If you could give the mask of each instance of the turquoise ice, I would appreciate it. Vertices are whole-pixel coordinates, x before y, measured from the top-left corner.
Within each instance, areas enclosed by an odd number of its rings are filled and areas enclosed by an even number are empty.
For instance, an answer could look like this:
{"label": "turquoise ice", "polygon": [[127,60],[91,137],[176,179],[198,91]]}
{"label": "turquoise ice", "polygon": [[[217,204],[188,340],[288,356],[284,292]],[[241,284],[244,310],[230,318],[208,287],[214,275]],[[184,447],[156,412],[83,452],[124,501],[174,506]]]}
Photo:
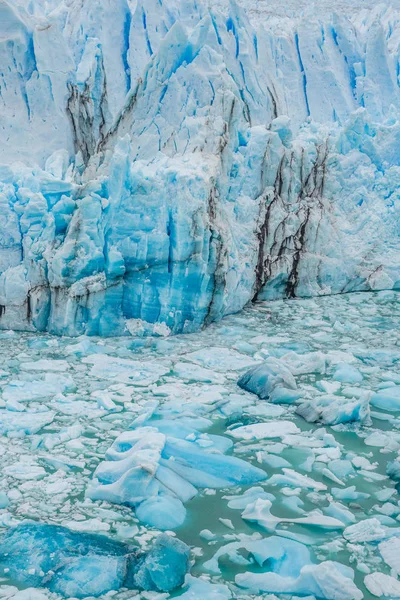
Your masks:
{"label": "turquoise ice", "polygon": [[0,540],[0,570],[17,583],[25,587],[44,587],[65,597],[84,598],[88,596],[99,596],[113,590],[118,591],[121,587],[136,588],[152,591],[168,592],[182,585],[188,566],[189,547],[178,540],[165,535],[158,538],[149,552],[143,553],[136,547],[127,545],[98,535],[71,531],[63,527],[38,523],[26,523],[10,529]]}
{"label": "turquoise ice", "polygon": [[326,295],[352,291],[398,289],[400,280],[398,207],[399,159],[398,15],[382,6],[364,15],[315,15],[277,21],[253,19],[234,1],[220,5],[192,0],[139,1],[93,0],[77,9],[74,3],[60,2],[56,11],[52,2],[4,0],[0,8],[2,133],[0,156],[0,328],[49,332],[64,335],[128,335],[193,331],[238,310],[252,300]]}

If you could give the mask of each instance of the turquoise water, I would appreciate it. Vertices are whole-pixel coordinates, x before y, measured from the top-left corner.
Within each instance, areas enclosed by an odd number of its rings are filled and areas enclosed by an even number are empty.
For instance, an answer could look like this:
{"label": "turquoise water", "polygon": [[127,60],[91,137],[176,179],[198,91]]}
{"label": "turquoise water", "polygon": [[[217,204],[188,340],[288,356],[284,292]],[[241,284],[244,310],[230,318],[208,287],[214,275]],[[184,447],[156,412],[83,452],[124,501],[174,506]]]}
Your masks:
{"label": "turquoise water", "polygon": [[[266,471],[269,479],[256,485],[273,496],[271,515],[290,521],[277,524],[275,533],[241,517],[243,510],[229,508],[227,496],[241,495],[246,487],[202,491],[186,504],[187,520],[174,533],[192,547],[192,575],[228,585],[234,598],[253,597],[251,591],[236,587],[235,575],[245,572],[263,573],[269,565],[259,566],[245,546],[249,540],[242,535],[262,539],[272,535],[289,536],[306,542],[316,563],[332,559],[355,569],[355,583],[367,599],[375,598],[364,585],[365,574],[376,572],[391,574],[380,553],[377,541],[350,543],[342,533],[347,525],[335,530],[290,522],[318,509],[323,516],[333,500],[332,488],[356,487],[356,491],[368,494],[366,499],[341,501],[357,522],[374,517],[393,531],[398,527],[399,499],[395,484],[386,475],[386,464],[397,457],[400,447],[400,412],[371,407],[371,417],[363,423],[329,426],[307,422],[296,413],[297,405],[273,405],[237,387],[237,379],[246,368],[239,365],[275,356],[292,365],[297,356],[321,351],[326,365],[323,373],[321,369],[294,375],[303,401],[322,397],[340,363],[352,364],[362,375],[361,382],[337,384],[330,392],[340,402],[352,396],[355,388],[370,393],[400,383],[399,293],[381,292],[257,304],[197,334],[167,338],[66,339],[42,335],[5,332],[0,334],[1,438],[1,491],[8,497],[0,511],[0,522],[4,529],[27,519],[64,525],[79,531],[93,531],[145,547],[159,532],[139,522],[132,508],[89,499],[86,493],[95,471],[114,440],[157,401],[153,419],[201,417],[211,420],[207,432],[227,436],[235,443],[229,452]],[[245,441],[230,435],[234,428],[246,423],[291,421],[301,430],[296,435]],[[242,539],[241,560],[220,557],[220,575],[212,574],[205,565],[223,545]],[[326,488],[314,490],[278,482],[286,467]],[[336,460],[346,461],[350,472],[335,476],[343,483],[333,481],[326,475],[333,462],[326,448],[335,448]],[[50,421],[23,433],[19,424],[23,418],[33,425],[39,415],[49,415]],[[11,598],[19,592],[5,572],[0,589]],[[112,597],[118,600],[136,597],[134,593],[121,590]],[[207,377],[193,370],[193,364],[207,370]],[[295,509],[289,498],[295,498],[300,510]],[[206,539],[204,530],[210,530],[212,539]],[[97,364],[92,356],[103,357]]]}

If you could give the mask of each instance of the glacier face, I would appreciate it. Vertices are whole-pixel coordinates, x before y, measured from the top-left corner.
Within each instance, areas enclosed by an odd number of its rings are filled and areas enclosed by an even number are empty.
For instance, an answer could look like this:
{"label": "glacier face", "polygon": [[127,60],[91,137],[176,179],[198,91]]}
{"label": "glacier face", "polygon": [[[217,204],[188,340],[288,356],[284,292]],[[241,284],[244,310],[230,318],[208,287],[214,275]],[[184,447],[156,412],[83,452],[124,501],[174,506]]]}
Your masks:
{"label": "glacier face", "polygon": [[68,0],[47,3],[0,0],[0,133],[0,327],[70,335],[189,332],[239,309],[252,300],[400,288],[399,240],[400,124],[399,115],[400,13],[380,7],[348,17],[266,19],[251,23],[243,9],[232,1],[228,7],[211,9],[197,0]]}

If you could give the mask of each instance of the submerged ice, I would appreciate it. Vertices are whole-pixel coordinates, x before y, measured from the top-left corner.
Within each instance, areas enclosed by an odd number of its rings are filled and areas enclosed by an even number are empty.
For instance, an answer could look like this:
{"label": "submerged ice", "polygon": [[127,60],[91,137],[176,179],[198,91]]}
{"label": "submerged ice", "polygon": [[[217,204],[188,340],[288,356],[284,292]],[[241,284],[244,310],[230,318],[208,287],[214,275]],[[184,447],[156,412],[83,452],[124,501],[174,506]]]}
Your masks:
{"label": "submerged ice", "polygon": [[244,10],[233,2],[209,8],[207,2],[102,0],[55,2],[3,0],[0,9],[0,86],[2,145],[0,151],[0,327],[69,335],[163,334],[193,331],[243,307],[250,300],[398,288],[400,282],[398,211],[399,165],[398,11],[380,7],[351,17],[336,15],[250,22]]}

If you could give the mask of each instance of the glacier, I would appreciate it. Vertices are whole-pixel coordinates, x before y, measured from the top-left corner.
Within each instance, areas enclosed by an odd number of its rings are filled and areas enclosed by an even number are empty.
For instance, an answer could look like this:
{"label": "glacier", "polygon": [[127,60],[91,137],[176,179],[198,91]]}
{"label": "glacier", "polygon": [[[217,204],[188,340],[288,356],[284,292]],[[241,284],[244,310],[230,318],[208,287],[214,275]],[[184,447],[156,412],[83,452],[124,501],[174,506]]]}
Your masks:
{"label": "glacier", "polygon": [[125,600],[199,600],[266,599],[353,600],[400,597],[400,353],[398,333],[400,318],[400,150],[400,0],[390,6],[367,0],[285,0],[0,0],[0,331],[0,598],[7,600],[61,600],[74,597]]}
{"label": "glacier", "polygon": [[379,5],[370,10],[333,14],[275,16],[255,13],[253,3],[218,2],[211,7],[198,0],[82,0],[48,1],[0,0],[0,132],[0,328],[69,335],[136,335],[193,332],[253,301],[400,288],[399,241],[399,113],[400,11]]}

